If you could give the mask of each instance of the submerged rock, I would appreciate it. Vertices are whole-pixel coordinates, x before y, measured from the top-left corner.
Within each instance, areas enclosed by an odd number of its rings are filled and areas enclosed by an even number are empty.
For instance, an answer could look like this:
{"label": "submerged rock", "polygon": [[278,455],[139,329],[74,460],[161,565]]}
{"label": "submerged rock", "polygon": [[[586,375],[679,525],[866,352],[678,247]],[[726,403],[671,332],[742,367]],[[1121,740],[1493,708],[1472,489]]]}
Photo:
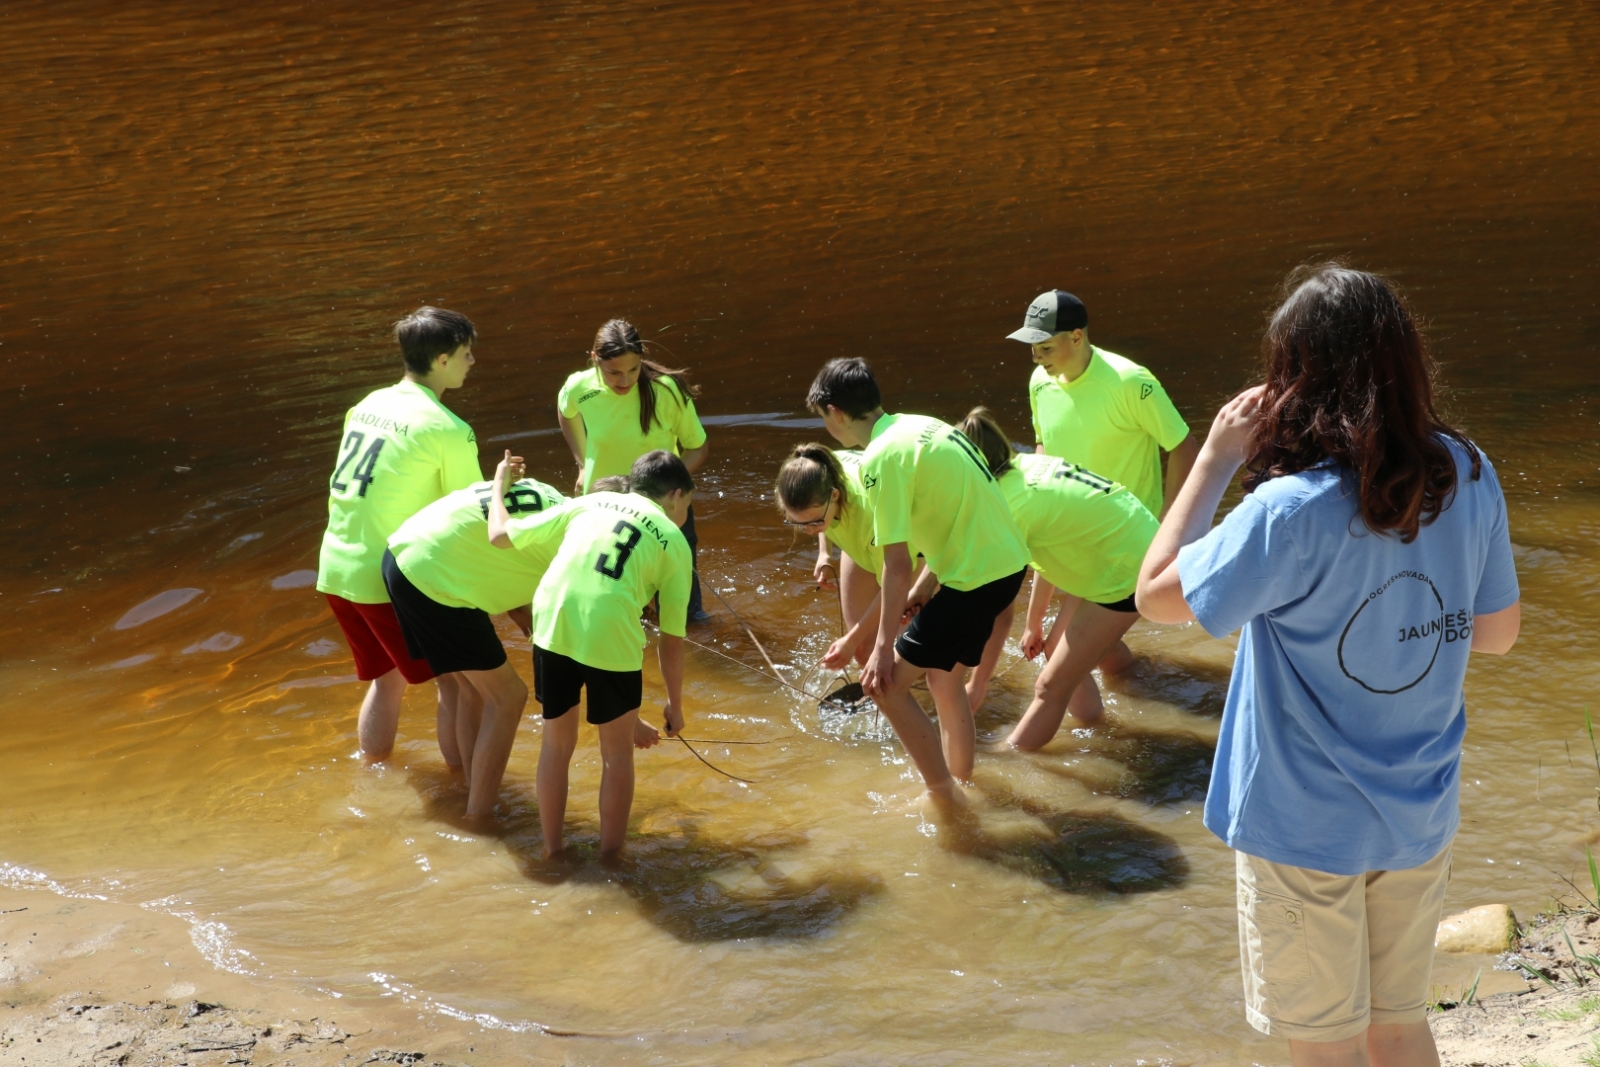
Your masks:
{"label": "submerged rock", "polygon": [[1435,945],[1438,950],[1446,952],[1488,954],[1508,951],[1515,945],[1518,928],[1516,920],[1510,908],[1502,903],[1478,907],[1447,917],[1440,922],[1437,930]]}

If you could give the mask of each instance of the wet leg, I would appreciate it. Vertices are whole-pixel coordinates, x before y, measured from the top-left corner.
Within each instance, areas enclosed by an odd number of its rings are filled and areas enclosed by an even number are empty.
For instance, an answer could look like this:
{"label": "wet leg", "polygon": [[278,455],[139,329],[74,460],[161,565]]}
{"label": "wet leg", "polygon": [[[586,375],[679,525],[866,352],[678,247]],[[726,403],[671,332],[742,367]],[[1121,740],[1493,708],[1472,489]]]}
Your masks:
{"label": "wet leg", "polygon": [[950,808],[959,804],[952,778],[942,750],[940,732],[911,694],[911,685],[924,674],[923,669],[906,662],[896,653],[892,684],[877,700],[878,706],[895,730],[903,746],[917,767],[932,798],[942,807]]}
{"label": "wet leg", "polygon": [[462,756],[457,742],[456,727],[457,705],[461,688],[460,682],[453,673],[435,677],[437,693],[436,724],[437,741],[443,758],[452,771],[462,771]]}
{"label": "wet leg", "polygon": [[968,708],[974,712],[982,706],[1006,639],[1010,633],[1016,609],[1014,603],[1007,606],[995,620],[994,626],[984,650],[981,662],[973,671],[965,686]]}
{"label": "wet leg", "polygon": [[599,806],[602,856],[614,854],[622,848],[625,841],[635,784],[633,752],[638,713],[637,709],[598,727],[602,759],[602,774],[599,793]]}
{"label": "wet leg", "polygon": [[481,695],[475,686],[463,680],[459,687],[454,723],[457,746],[462,756],[462,771],[470,778],[474,752],[482,723],[483,703]]}
{"label": "wet leg", "polygon": [[466,814],[470,817],[487,816],[493,808],[528,695],[526,686],[508,661],[491,671],[461,671],[462,678],[476,689],[482,698],[482,724],[472,750],[469,794]]}
{"label": "wet leg", "polygon": [[543,737],[536,779],[536,792],[545,856],[547,860],[560,852],[563,846],[565,808],[567,803],[570,760],[575,750],[579,726],[579,714],[575,705],[556,718],[543,719]]}
{"label": "wet leg", "polygon": [[392,669],[370,683],[361,707],[358,720],[358,740],[363,760],[369,763],[386,759],[392,752],[397,733],[402,701],[407,683],[397,669]]}
{"label": "wet leg", "polygon": [[948,772],[957,780],[970,780],[973,769],[976,740],[972,711],[968,703],[967,691],[962,682],[963,668],[958,665],[955,671],[928,670],[927,674],[928,686],[937,710],[941,746]]}
{"label": "wet leg", "polygon": [[[1090,673],[1096,663],[1115,644],[1138,617],[1136,613],[1113,611],[1095,604],[1080,601],[1065,628],[1065,636],[1035,683],[1035,698],[1007,740],[1012,746],[1026,750],[1036,750],[1053,738],[1075,693],[1086,680],[1091,684]],[[1092,718],[1079,718],[1076,708],[1074,717],[1081,722],[1094,721],[1102,711],[1096,687],[1093,698]],[[1084,698],[1077,698],[1082,709]]]}

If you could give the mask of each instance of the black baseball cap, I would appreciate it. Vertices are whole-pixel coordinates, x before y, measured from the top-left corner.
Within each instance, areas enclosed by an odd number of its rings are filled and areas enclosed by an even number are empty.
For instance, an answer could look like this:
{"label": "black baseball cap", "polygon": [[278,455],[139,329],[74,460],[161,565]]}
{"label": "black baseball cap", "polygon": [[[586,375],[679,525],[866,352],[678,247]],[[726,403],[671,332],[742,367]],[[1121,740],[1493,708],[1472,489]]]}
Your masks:
{"label": "black baseball cap", "polygon": [[1088,324],[1087,310],[1082,301],[1070,292],[1052,289],[1034,299],[1026,313],[1023,328],[1006,335],[1011,339],[1030,344],[1042,343],[1058,333],[1086,328]]}

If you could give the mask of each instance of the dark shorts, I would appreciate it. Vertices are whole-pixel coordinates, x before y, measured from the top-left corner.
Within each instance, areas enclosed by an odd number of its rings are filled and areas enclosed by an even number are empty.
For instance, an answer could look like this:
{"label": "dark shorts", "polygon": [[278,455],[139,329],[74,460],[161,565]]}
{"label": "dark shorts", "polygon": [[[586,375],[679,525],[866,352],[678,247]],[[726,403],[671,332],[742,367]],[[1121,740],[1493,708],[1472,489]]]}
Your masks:
{"label": "dark shorts", "polygon": [[382,559],[382,574],[408,647],[414,656],[425,659],[436,675],[463,671],[491,671],[508,662],[504,646],[488,614],[479,609],[450,607],[437,602],[413,585],[400,570],[392,554],[386,550]]}
{"label": "dark shorts", "polygon": [[1112,611],[1126,613],[1137,613],[1138,609],[1135,603],[1135,596],[1132,594],[1116,602],[1090,602],[1098,606]]}
{"label": "dark shorts", "polygon": [[943,587],[931,598],[896,641],[895,649],[905,661],[923,669],[952,670],[957,663],[977,667],[993,628],[995,619],[1006,607],[1014,602],[1021,587],[1025,571],[1018,572],[968,591]]}
{"label": "dark shorts", "polygon": [[397,669],[408,684],[417,684],[428,680],[435,675],[428,663],[410,652],[393,606],[388,603],[372,604],[352,602],[332,594],[325,594],[331,609],[343,632],[355,661],[357,676],[361,681],[371,681]]}
{"label": "dark shorts", "polygon": [[613,671],[588,666],[562,654],[541,648],[536,645],[533,650],[535,697],[542,706],[544,719],[558,718],[578,705],[581,692],[587,685],[587,722],[597,725],[611,722],[640,707],[642,703],[642,670]]}

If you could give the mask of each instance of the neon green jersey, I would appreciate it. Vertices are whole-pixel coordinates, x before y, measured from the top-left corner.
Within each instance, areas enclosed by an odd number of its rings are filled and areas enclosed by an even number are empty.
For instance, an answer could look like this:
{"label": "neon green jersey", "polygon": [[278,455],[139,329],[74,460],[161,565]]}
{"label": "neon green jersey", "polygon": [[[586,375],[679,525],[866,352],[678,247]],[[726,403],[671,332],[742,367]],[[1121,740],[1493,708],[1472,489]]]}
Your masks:
{"label": "neon green jersey", "polygon": [[1036,443],[1042,444],[1044,454],[1064,459],[1125,485],[1154,515],[1161,512],[1164,495],[1160,450],[1171,451],[1189,435],[1189,429],[1158,381],[1147,369],[1116,354],[1091,346],[1091,358],[1084,373],[1069,383],[1037,365],[1029,382],[1029,397]]}
{"label": "neon green jersey", "polygon": [[616,671],[641,670],[645,636],[639,621],[641,611],[659,591],[659,621],[663,633],[684,637],[693,562],[685,536],[656,503],[638,494],[601,493],[576,498],[538,515],[514,518],[506,529],[517,551],[555,550],[554,558],[534,597],[534,644],[592,667]]}
{"label": "neon green jersey", "polygon": [[680,455],[682,450],[699,448],[706,442],[706,433],[698,418],[692,399],[684,394],[673,379],[663,377],[655,383],[656,408],[649,433],[639,432],[640,404],[638,384],[620,397],[606,385],[598,367],[592,366],[569,376],[558,394],[558,408],[568,420],[581,417],[586,435],[582,483],[586,490],[597,478],[628,474],[635,459],[659,448]]}
{"label": "neon green jersey", "polygon": [[[422,592],[444,606],[475,609],[495,614],[530,605],[539,583],[554,556],[554,550],[501,550],[488,542],[487,520],[493,489],[492,481],[481,481],[431,503],[406,520],[387,542],[401,572]],[[504,500],[511,517],[541,512],[561,504],[566,498],[554,488],[532,479],[523,479],[513,484]]]}
{"label": "neon green jersey", "polygon": [[428,387],[404,379],[398,384],[374,391],[349,410],[345,418],[338,459],[330,481],[329,520],[321,547],[317,589],[356,603],[387,603],[389,599],[379,566],[389,538],[402,523],[422,507],[451,492],[481,480],[475,435],[468,424],[445,407]]}
{"label": "neon green jersey", "polygon": [[926,558],[928,566],[942,584],[964,592],[1023,570],[1029,562],[1027,549],[994,478],[976,447],[954,428],[932,417],[900,414],[883,416],[875,423],[859,468],[859,478],[873,514],[875,540],[880,547],[898,543],[916,544]]}
{"label": "neon green jersey", "polygon": [[[876,575],[881,583],[883,571],[883,552],[875,540],[871,507],[859,477],[859,468],[863,453],[853,450],[838,450],[833,453],[840,464],[845,482],[846,506],[838,512],[826,532],[827,539],[861,567]],[[914,545],[907,546],[914,562],[920,553]]]}
{"label": "neon green jersey", "polygon": [[1097,603],[1113,603],[1133,594],[1142,561],[1159,525],[1158,520],[1126,487],[1055,457],[1029,454],[1013,456],[1013,467],[998,480],[1032,558],[1032,565],[1050,584],[1074,596]]}

